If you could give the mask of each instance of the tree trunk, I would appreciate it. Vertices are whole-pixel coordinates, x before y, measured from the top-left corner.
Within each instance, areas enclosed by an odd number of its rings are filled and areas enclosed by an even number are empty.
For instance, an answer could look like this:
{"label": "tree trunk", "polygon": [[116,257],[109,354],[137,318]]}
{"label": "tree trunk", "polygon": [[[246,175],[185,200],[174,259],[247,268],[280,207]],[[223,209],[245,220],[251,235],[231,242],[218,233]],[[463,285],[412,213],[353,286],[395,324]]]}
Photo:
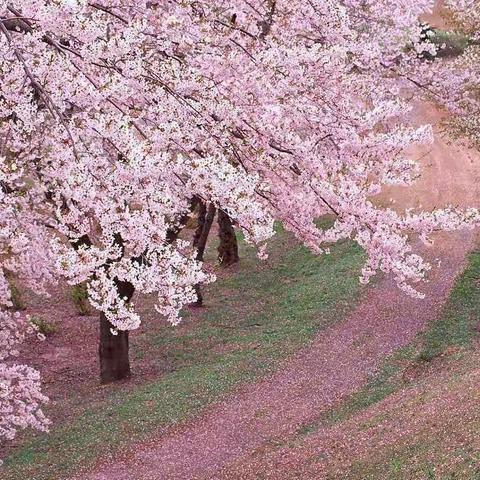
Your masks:
{"label": "tree trunk", "polygon": [[202,261],[204,260],[204,254],[208,238],[215,215],[216,209],[213,204],[209,204],[208,208],[205,215],[201,233],[197,241],[197,245],[193,244],[197,249],[197,260]]}
{"label": "tree trunk", "polygon": [[[203,230],[205,223],[206,218],[207,210],[206,204],[202,201],[198,204],[197,221],[197,226],[194,233],[193,240],[193,248],[197,248],[200,241],[200,237],[202,236]],[[198,252],[197,255],[198,258]]]}
{"label": "tree trunk", "polygon": [[[197,255],[196,257],[198,261],[203,261],[204,257],[204,254],[208,238],[216,211],[214,204],[209,204],[208,208],[202,201],[199,205],[197,229],[196,229],[193,240],[193,245],[197,250]],[[203,304],[203,297],[201,293],[200,285],[196,285],[194,286],[197,296],[197,300],[189,305],[193,307],[201,307]]]}
{"label": "tree trunk", "polygon": [[[118,331],[117,335],[112,334],[113,325],[106,319],[105,315],[102,311],[100,314],[100,331],[99,348],[100,370],[101,383],[105,384],[124,379],[129,377],[131,372],[129,358],[129,331]],[[134,289],[133,285],[127,282],[116,281],[117,289],[120,296],[130,301],[134,293]]]}
{"label": "tree trunk", "polygon": [[237,240],[232,222],[229,216],[221,210],[218,210],[218,217],[219,233],[220,243],[218,249],[218,258],[220,263],[223,267],[227,267],[239,262],[238,245]]}

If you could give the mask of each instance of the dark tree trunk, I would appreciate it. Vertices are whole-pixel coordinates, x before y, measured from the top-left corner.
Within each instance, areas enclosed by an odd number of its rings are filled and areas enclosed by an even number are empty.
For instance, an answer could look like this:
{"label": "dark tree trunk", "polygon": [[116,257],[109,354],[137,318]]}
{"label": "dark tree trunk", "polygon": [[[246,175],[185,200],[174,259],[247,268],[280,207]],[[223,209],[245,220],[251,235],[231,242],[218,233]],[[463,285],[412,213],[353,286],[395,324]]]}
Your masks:
{"label": "dark tree trunk", "polygon": [[216,209],[213,204],[209,204],[205,214],[201,232],[199,236],[196,244],[193,245],[197,248],[197,260],[202,261],[204,260],[204,254],[208,238],[215,215]]}
{"label": "dark tree trunk", "polygon": [[218,215],[219,235],[220,241],[218,249],[218,258],[220,263],[223,267],[227,267],[239,262],[238,245],[237,240],[232,222],[229,216],[221,210],[219,210]]}
{"label": "dark tree trunk", "polygon": [[[208,238],[215,215],[216,209],[213,204],[209,204],[208,207],[202,201],[199,205],[197,228],[196,229],[193,240],[193,245],[197,250],[197,261],[203,261],[204,257],[204,254]],[[192,307],[201,307],[203,304],[203,298],[199,284],[194,286],[197,296],[197,301],[191,304]]]}
{"label": "dark tree trunk", "polygon": [[112,324],[106,318],[104,313],[100,312],[100,334],[99,345],[100,373],[101,383],[105,384],[124,379],[130,377],[129,348],[129,331],[118,331],[117,335],[111,334]]}
{"label": "dark tree trunk", "polygon": [[[101,311],[99,321],[99,346],[98,350],[100,365],[100,379],[102,384],[105,384],[124,379],[129,377],[131,373],[129,358],[129,331],[118,331],[116,335],[112,334],[113,325],[107,319],[104,313]],[[118,293],[120,297],[124,298],[126,302],[130,301],[135,291],[134,287],[131,283],[122,281],[116,279],[115,282]],[[72,247],[76,250],[83,246],[92,246],[92,242],[87,235],[84,235],[77,240],[71,241]],[[123,240],[119,234],[116,234],[113,241],[122,248],[122,256],[123,254]],[[108,263],[104,266],[108,267]]]}
{"label": "dark tree trunk", "polygon": [[[105,315],[102,311],[100,314],[100,331],[99,348],[100,370],[101,383],[104,384],[124,379],[130,377],[129,346],[129,331],[118,331],[117,335],[112,334],[113,325],[106,319]],[[134,289],[133,285],[127,282],[116,281],[117,287],[120,296],[130,301],[134,293]]]}
{"label": "dark tree trunk", "polygon": [[205,223],[207,211],[207,207],[203,201],[198,204],[197,221],[197,226],[194,233],[193,240],[193,244],[194,248],[198,248],[198,245],[200,241],[200,237],[202,236],[203,230]]}

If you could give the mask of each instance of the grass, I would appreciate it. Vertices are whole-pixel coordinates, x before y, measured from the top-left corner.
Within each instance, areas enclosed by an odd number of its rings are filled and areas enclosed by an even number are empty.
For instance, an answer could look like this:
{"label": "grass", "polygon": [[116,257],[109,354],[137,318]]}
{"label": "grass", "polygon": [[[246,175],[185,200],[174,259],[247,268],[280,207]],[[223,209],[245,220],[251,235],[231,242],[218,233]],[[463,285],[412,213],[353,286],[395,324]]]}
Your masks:
{"label": "grass", "polygon": [[405,384],[402,373],[409,366],[421,366],[446,352],[449,347],[471,347],[478,335],[477,327],[480,321],[480,251],[474,251],[469,255],[467,268],[457,279],[446,304],[440,317],[429,324],[426,329],[410,344],[398,350],[386,359],[377,373],[368,381],[364,387],[349,396],[339,405],[332,408],[308,425],[303,425],[296,435],[301,436],[315,432],[321,426],[325,426],[341,423],[403,388]]}
{"label": "grass", "polygon": [[437,56],[442,57],[455,57],[463,54],[464,52],[471,43],[471,41],[469,37],[463,34],[435,29],[434,34],[431,38],[431,41],[440,48]]}
{"label": "grass", "polygon": [[407,347],[398,351],[386,360],[377,374],[370,379],[364,387],[350,396],[340,405],[332,409],[325,414],[322,419],[322,423],[328,425],[339,423],[344,421],[361,411],[379,402],[391,394],[397,391],[403,384],[399,375],[407,360],[411,357],[412,349]]}
{"label": "grass", "polygon": [[80,315],[85,316],[89,315],[91,313],[90,304],[88,298],[87,284],[86,282],[73,286],[70,291],[70,297],[77,310]]}
{"label": "grass", "polygon": [[9,280],[10,291],[11,295],[12,309],[15,311],[22,311],[26,309],[25,304],[23,300],[22,294],[17,286],[13,281],[14,280]]}
{"label": "grass", "polygon": [[43,317],[37,316],[32,316],[30,319],[30,323],[35,326],[38,332],[39,333],[47,337],[52,335],[56,333],[58,328],[55,324],[47,321]]}
{"label": "grass", "polygon": [[105,400],[93,407],[87,407],[67,424],[55,425],[50,434],[33,437],[5,461],[2,479],[50,480],[64,478],[95,462],[99,457],[109,455],[128,443],[144,439],[160,428],[186,420],[210,403],[219,399],[241,383],[253,381],[278,366],[279,362],[312,340],[317,331],[343,318],[355,304],[361,291],[357,276],[364,258],[360,249],[348,242],[334,247],[330,255],[317,257],[293,243],[285,232],[279,231],[268,264],[258,262],[252,249],[241,243],[242,267],[239,272],[208,287],[204,293],[209,307],[198,315],[186,315],[186,326],[179,328],[163,327],[149,335],[136,339],[133,354],[136,359],[148,358],[161,364],[168,360],[169,372],[145,384],[110,392]]}
{"label": "grass", "polygon": [[[382,479],[395,480],[480,480],[479,450],[467,445],[458,446],[467,430],[472,430],[474,438],[480,427],[480,419],[476,410],[479,405],[475,404],[472,409],[476,412],[476,417],[470,425],[465,425],[457,420],[439,418],[436,424],[436,431],[426,428],[413,438],[407,436],[398,443],[392,445],[387,443],[376,451],[355,461],[342,478],[347,478],[351,480],[378,480]],[[471,432],[468,438],[472,439]]]}
{"label": "grass", "polygon": [[476,327],[480,320],[478,314],[480,310],[480,251],[476,251],[470,254],[468,261],[468,266],[456,282],[442,316],[436,322],[432,323],[423,336],[422,348],[419,354],[419,359],[428,361],[441,354],[450,346],[466,346],[471,345],[473,340],[478,334]]}
{"label": "grass", "polygon": [[[346,400],[297,432],[298,437],[315,432],[318,428],[343,422],[404,388],[406,384],[402,374],[406,367],[411,366],[427,369],[430,363],[441,356],[454,351],[455,368],[449,376],[450,380],[449,388],[455,390],[462,387],[463,374],[476,366],[474,358],[478,343],[478,332],[480,305],[480,251],[474,251],[469,255],[467,268],[457,279],[440,318],[434,321],[409,345],[400,349],[386,359],[380,370],[363,388],[349,396]],[[368,479],[420,479],[451,480],[455,479],[480,480],[479,453],[473,449],[462,451],[449,449],[450,439],[463,438],[469,430],[477,432],[480,427],[480,418],[475,414],[471,422],[463,425],[447,419],[438,418],[439,435],[433,435],[427,430],[416,439],[405,438],[400,444],[373,449],[371,455],[354,461],[349,469],[342,474],[342,478],[363,480]],[[395,412],[386,411],[378,414],[359,428],[368,429],[380,424]],[[434,395],[426,383],[425,398],[421,395],[411,399],[422,403]]]}

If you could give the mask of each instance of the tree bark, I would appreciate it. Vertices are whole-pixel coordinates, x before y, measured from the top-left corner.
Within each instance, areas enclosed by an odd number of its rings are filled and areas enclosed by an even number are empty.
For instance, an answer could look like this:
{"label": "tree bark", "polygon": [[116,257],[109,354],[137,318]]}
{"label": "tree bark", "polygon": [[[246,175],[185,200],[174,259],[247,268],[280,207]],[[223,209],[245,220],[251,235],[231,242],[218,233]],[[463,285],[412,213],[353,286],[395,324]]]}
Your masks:
{"label": "tree bark", "polygon": [[237,240],[232,222],[229,216],[220,209],[218,212],[218,219],[220,243],[218,247],[218,258],[220,263],[223,267],[227,267],[239,262],[238,245]]}
{"label": "tree bark", "polygon": [[[101,383],[105,384],[124,379],[129,377],[131,373],[129,358],[129,331],[120,331],[115,335],[112,334],[113,325],[107,319],[104,313],[100,312],[100,331],[99,348],[100,370]],[[132,297],[134,292],[134,288],[132,284],[127,282],[116,281],[118,293],[129,302]]]}
{"label": "tree bark", "polygon": [[201,231],[196,243],[194,245],[197,249],[197,260],[202,262],[204,258],[204,254],[208,238],[215,215],[216,209],[213,204],[209,204],[205,214]]}
{"label": "tree bark", "polygon": [[[204,254],[208,238],[215,215],[216,209],[213,204],[208,204],[208,209],[204,202],[200,202],[199,207],[197,227],[193,240],[193,245],[197,250],[197,254],[196,259],[203,262]],[[193,302],[190,306],[195,307],[201,307],[203,304],[203,297],[201,293],[200,285],[195,285],[194,288],[197,295],[197,301]]]}

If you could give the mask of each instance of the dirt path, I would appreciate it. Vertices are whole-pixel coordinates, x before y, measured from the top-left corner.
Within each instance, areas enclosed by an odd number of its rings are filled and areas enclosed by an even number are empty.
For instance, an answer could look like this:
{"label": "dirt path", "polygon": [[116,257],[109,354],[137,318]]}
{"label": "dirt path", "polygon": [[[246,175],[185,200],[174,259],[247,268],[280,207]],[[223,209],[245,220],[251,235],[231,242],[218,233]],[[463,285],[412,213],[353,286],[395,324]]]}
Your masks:
{"label": "dirt path", "polygon": [[[92,473],[81,475],[82,480],[143,480],[212,479],[221,477],[220,471],[229,465],[236,464],[235,475],[228,474],[225,478],[269,478],[270,469],[268,463],[263,464],[260,477],[247,474],[256,452],[280,439],[288,439],[301,427],[363,384],[388,354],[410,341],[429,321],[437,316],[457,275],[462,269],[466,252],[473,246],[474,236],[472,232],[460,232],[452,235],[442,235],[433,249],[423,250],[425,256],[435,264],[441,263],[441,268],[435,268],[428,282],[423,289],[427,295],[426,300],[417,300],[406,297],[387,278],[368,291],[365,299],[345,321],[321,332],[311,346],[288,361],[279,372],[253,385],[247,385],[223,401],[210,407],[204,414],[188,423],[165,432],[146,443],[133,446],[113,463],[99,464]],[[480,157],[459,146],[448,145],[441,139],[427,150],[421,149],[411,153],[421,159],[424,169],[423,177],[413,189],[398,189],[386,192],[383,201],[388,203],[394,197],[393,205],[429,208],[447,203],[478,206],[478,186],[480,177]],[[414,119],[419,123],[436,122],[441,116],[434,108],[427,105],[419,105]]]}

